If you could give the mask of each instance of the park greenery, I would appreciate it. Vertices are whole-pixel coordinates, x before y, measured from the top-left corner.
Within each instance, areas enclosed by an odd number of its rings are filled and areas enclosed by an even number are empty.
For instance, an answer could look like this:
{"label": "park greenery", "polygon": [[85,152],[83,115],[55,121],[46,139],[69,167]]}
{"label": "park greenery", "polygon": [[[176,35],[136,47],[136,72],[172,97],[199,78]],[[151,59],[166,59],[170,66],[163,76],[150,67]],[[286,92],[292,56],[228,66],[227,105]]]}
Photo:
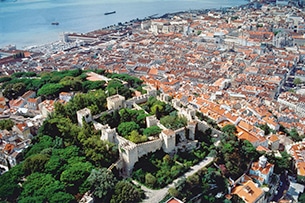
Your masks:
{"label": "park greenery", "polygon": [[161,150],[147,155],[141,158],[135,165],[132,176],[135,179],[150,188],[161,188],[172,182],[175,179],[187,171],[188,168],[182,164],[177,162],[174,158],[165,153]]}
{"label": "park greenery", "polygon": [[177,114],[177,111],[173,108],[171,104],[163,102],[163,101],[158,100],[154,97],[150,97],[147,102],[141,105],[142,108],[151,115],[155,115],[157,119],[160,119],[165,116],[171,115],[173,116]]}
{"label": "park greenery", "polygon": [[295,142],[297,142],[301,141],[305,138],[305,134],[304,132],[301,136],[295,128],[289,129],[291,130],[286,129],[284,126],[280,125],[279,131],[284,133],[289,137]]}
{"label": "park greenery", "polygon": [[[190,200],[194,197],[200,197],[202,202],[208,202],[212,203],[217,202],[225,202],[226,200],[223,194],[227,191],[227,182],[225,178],[222,174],[220,170],[212,166],[202,169],[193,175],[186,178],[183,178],[176,183],[175,186],[169,189],[169,195],[185,200],[185,202],[191,202]],[[222,194],[221,196],[217,196],[218,193]]]}
{"label": "park greenery", "polygon": [[305,83],[299,78],[295,78],[293,81],[293,82],[295,85],[299,85]]}
{"label": "park greenery", "polygon": [[165,126],[165,127],[173,130],[177,130],[178,129],[186,126],[187,124],[187,119],[183,116],[173,115],[170,115],[163,117],[160,119],[160,123]]}
{"label": "park greenery", "polygon": [[101,89],[107,92],[108,96],[118,93],[128,98],[132,98],[133,92],[128,88],[132,88],[143,92],[142,85],[142,81],[136,77],[130,76],[126,74],[116,74],[106,73],[102,70],[95,70],[95,72],[105,75],[113,80],[110,80],[107,86],[105,81],[90,81],[86,80],[88,71],[84,71],[80,69],[76,69],[72,70],[47,72],[37,74],[33,72],[21,72],[15,73],[10,76],[0,77],[1,88],[3,89],[3,94],[6,98],[11,99],[16,99],[27,91],[30,90],[37,91],[37,95],[48,99],[52,99],[57,98],[60,92],[78,91],[82,92],[86,92],[97,89]]}
{"label": "park greenery", "polygon": [[249,141],[245,140],[238,140],[236,135],[234,134],[236,131],[236,127],[233,125],[227,125],[222,128],[223,134],[220,140],[220,144],[217,148],[216,163],[222,168],[222,172],[226,177],[236,179],[242,175],[247,169],[250,163],[257,160],[261,154],[257,151]]}

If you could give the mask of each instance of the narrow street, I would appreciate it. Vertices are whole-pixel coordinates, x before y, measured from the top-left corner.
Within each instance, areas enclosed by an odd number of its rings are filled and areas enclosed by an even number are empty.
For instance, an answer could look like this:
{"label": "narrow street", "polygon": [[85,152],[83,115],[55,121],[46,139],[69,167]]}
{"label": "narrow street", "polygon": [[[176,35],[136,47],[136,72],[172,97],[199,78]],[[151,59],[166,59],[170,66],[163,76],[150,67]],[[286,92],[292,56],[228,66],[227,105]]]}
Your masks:
{"label": "narrow street", "polygon": [[277,202],[283,195],[285,190],[288,190],[289,186],[288,176],[286,172],[283,172],[280,176],[280,186],[279,186],[277,195],[273,198],[273,201]]}
{"label": "narrow street", "polygon": [[[147,198],[143,200],[143,203],[159,203],[166,195],[169,188],[174,186],[179,180],[185,177],[186,178],[194,174],[202,168],[208,165],[213,162],[214,158],[212,157],[206,157],[205,159],[196,165],[191,167],[190,170],[183,175],[173,181],[174,182],[161,189],[157,190],[153,190],[141,185],[141,189],[146,192],[145,193],[147,197]],[[139,183],[133,180],[134,183],[138,185]]]}

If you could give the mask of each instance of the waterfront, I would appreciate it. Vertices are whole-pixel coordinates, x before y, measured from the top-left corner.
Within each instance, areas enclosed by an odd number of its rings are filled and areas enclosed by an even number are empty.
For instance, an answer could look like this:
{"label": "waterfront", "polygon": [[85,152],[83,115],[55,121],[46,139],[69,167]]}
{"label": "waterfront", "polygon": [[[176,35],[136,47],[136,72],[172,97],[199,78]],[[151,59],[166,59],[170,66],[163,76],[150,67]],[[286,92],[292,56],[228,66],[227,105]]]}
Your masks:
{"label": "waterfront", "polygon": [[[213,1],[207,0],[180,0],[176,1],[164,0],[160,1],[146,0],[138,0],[126,1],[118,0],[108,3],[104,0],[99,1],[91,0],[86,1],[76,0],[19,0],[15,2],[0,2],[0,47],[13,44],[20,48],[39,44],[43,44],[59,40],[61,32],[87,32],[105,27],[111,25],[132,20],[138,18],[140,19],[156,13],[160,15],[167,13],[182,11],[193,9],[201,9],[227,7],[237,6],[247,3],[243,0],[217,0]],[[112,15],[104,15],[104,12],[117,11]],[[60,25],[52,25],[52,22],[58,22]]]}

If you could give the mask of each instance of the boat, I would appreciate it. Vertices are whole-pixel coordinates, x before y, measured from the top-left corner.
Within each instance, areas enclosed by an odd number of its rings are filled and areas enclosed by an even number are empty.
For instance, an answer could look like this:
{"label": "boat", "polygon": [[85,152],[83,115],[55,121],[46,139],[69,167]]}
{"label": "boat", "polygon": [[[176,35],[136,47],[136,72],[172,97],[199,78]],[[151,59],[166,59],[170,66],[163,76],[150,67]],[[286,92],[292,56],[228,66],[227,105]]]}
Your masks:
{"label": "boat", "polygon": [[59,22],[52,22],[51,25],[59,25]]}
{"label": "boat", "polygon": [[110,11],[112,12],[108,12],[104,13],[104,15],[108,15],[116,13],[116,11]]}

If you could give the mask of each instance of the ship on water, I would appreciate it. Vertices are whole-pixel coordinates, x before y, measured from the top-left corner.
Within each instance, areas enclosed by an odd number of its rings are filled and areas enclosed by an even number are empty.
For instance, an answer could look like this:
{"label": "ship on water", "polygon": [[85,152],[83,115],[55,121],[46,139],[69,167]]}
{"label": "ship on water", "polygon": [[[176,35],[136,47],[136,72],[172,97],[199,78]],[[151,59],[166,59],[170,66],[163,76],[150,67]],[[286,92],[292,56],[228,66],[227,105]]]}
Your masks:
{"label": "ship on water", "polygon": [[117,12],[115,11],[110,11],[112,12],[107,12],[103,14],[105,15],[115,14]]}

